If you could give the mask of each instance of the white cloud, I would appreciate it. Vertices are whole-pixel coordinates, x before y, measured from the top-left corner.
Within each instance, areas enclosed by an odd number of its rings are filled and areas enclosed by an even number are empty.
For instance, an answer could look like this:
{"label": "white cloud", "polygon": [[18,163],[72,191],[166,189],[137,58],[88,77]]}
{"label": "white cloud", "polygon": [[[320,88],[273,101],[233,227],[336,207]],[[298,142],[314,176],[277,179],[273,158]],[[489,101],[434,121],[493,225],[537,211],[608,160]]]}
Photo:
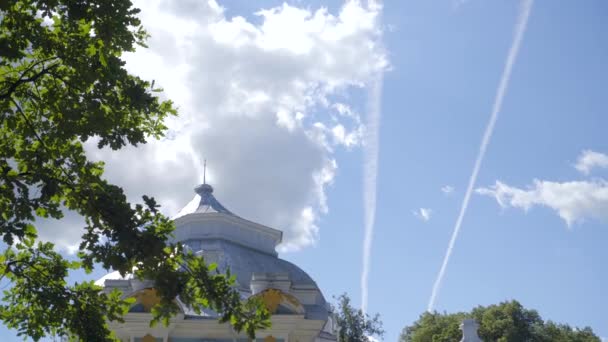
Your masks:
{"label": "white cloud", "polygon": [[366,334],[367,341],[370,342],[379,342],[381,341],[377,338],[373,336],[367,335]]}
{"label": "white cloud", "polygon": [[588,218],[606,221],[608,217],[608,182],[602,180],[561,182],[555,182],[540,180],[534,180],[533,185],[523,189],[513,187],[498,181],[493,186],[475,189],[477,193],[494,197],[500,206],[504,208],[511,207],[522,209],[526,211],[535,206],[544,206],[554,210],[569,226],[576,222],[581,222]]}
{"label": "white cloud", "polygon": [[425,222],[427,222],[431,219],[432,211],[430,208],[420,208],[417,210],[413,211],[413,215]]}
{"label": "white cloud", "polygon": [[601,153],[589,150],[584,150],[579,157],[575,166],[577,170],[586,175],[590,173],[593,168],[608,168],[608,155]]}
{"label": "white cloud", "polygon": [[[358,113],[362,110],[349,101],[349,92],[354,88],[368,87],[389,64],[381,43],[380,16],[381,7],[374,2],[347,1],[336,15],[323,8],[315,11],[286,4],[257,12],[259,20],[251,21],[243,17],[226,17],[224,10],[214,1],[171,0],[136,1],[141,9],[142,23],[151,35],[149,47],[124,56],[130,71],[146,79],[154,80],[179,107],[180,116],[167,122],[170,129],[167,138],[135,148],[131,147],[119,151],[97,150],[92,143],[86,144],[91,158],[106,160],[106,178],[124,187],[130,200],[138,200],[143,193],[154,196],[169,215],[173,215],[193,198],[193,187],[201,181],[203,158],[208,160],[207,179],[214,187],[216,196],[227,208],[241,216],[285,231],[282,250],[296,250],[313,244],[319,237],[318,217],[328,210],[324,192],[334,179],[338,165],[332,152],[337,148],[359,146],[364,129]],[[62,229],[58,237],[67,244],[79,240],[79,229]]]}
{"label": "white cloud", "polygon": [[60,249],[65,251],[70,254],[75,254],[78,250],[78,243],[74,239],[79,237],[83,234],[86,224],[84,219],[78,213],[64,209],[63,213],[64,217],[60,221],[50,218],[36,218],[36,227],[38,231],[38,238],[42,241],[52,241]]}
{"label": "white cloud", "polygon": [[450,185],[445,185],[447,186],[443,186],[441,189],[442,192],[447,195],[451,194],[454,190],[454,187]]}

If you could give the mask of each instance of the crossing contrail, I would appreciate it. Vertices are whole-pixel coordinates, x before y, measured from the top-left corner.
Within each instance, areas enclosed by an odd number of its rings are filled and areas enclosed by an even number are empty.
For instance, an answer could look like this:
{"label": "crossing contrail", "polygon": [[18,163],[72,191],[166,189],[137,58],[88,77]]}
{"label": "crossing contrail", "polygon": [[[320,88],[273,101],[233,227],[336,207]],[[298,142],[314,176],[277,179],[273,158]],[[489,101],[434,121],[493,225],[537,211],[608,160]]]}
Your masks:
{"label": "crossing contrail", "polygon": [[370,90],[369,97],[367,114],[366,133],[364,143],[364,169],[363,188],[364,196],[363,200],[364,224],[363,257],[363,264],[361,276],[361,307],[363,312],[367,312],[368,296],[368,279],[369,275],[372,243],[376,208],[376,189],[378,165],[379,137],[379,126],[381,114],[381,98],[383,78],[383,73],[380,72],[374,82]]}
{"label": "crossing contrail", "polygon": [[462,222],[467,209],[472,191],[474,186],[488,145],[492,135],[497,118],[502,106],[503,100],[507,90],[510,79],[513,66],[517,57],[532,7],[533,0],[522,0],[518,20],[515,27],[513,40],[508,54],[502,75],[496,94],[490,119],[485,130],[479,150],[468,185],[454,229],[444,258],[439,272],[433,286],[431,296],[428,304],[427,311],[432,311],[435,305],[436,299],[456,240],[459,234]]}

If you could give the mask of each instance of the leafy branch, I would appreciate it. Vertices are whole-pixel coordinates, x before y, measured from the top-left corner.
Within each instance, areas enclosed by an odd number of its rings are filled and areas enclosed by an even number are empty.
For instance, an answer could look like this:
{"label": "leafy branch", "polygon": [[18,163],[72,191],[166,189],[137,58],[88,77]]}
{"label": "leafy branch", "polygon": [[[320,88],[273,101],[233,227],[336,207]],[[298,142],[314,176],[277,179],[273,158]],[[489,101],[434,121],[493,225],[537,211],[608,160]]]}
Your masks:
{"label": "leafy branch", "polygon": [[[0,308],[0,319],[26,336],[36,339],[58,331],[67,332],[87,341],[104,341],[113,340],[106,321],[119,320],[129,307],[118,295],[106,295],[92,283],[68,285],[65,279],[70,269],[81,268],[88,272],[98,266],[154,281],[162,303],[154,310],[154,322],[167,322],[176,311],[175,298],[199,311],[208,306],[220,314],[220,321],[232,324],[237,331],[244,330],[252,337],[257,329],[269,326],[269,314],[254,300],[243,302],[235,289],[232,277],[218,273],[200,257],[184,253],[181,245],[166,245],[174,229],[173,222],[159,212],[158,205],[152,197],[142,196],[143,203],[132,205],[121,188],[103,179],[103,163],[88,161],[83,144],[93,137],[100,147],[116,150],[128,145],[144,144],[149,138],[161,137],[166,129],[162,122],[169,116],[178,115],[171,101],[161,101],[153,84],[128,73],[120,56],[138,45],[143,46],[147,36],[130,1],[15,0],[8,3],[0,1],[0,195],[0,235],[8,246],[2,257],[0,277],[9,279],[13,285],[4,294],[4,304]],[[35,224],[37,217],[61,219],[65,210],[76,212],[85,219],[78,255],[79,263],[70,263],[54,250],[53,244],[42,241],[35,247],[33,242],[38,236]],[[40,16],[53,20],[53,25],[44,25]]]}
{"label": "leafy branch", "polygon": [[55,63],[49,66],[43,66],[42,70],[41,70],[30,77],[25,78],[26,74],[33,70],[34,67],[52,60],[56,60],[58,57],[51,57],[32,63],[20,76],[17,80],[12,83],[4,93],[0,94],[0,100],[10,99],[12,95],[20,85],[31,82],[35,82],[37,80],[41,77],[49,73],[53,69],[59,66],[61,63]]}

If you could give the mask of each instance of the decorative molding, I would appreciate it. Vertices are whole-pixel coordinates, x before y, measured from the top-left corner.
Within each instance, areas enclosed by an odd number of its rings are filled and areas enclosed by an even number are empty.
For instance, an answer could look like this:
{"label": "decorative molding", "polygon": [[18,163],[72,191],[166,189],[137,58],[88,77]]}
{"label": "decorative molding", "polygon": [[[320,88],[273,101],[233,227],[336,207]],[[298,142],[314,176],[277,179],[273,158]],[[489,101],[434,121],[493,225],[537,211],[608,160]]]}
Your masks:
{"label": "decorative molding", "polygon": [[268,310],[271,314],[275,314],[279,308],[281,306],[285,308],[290,311],[290,315],[291,314],[305,315],[305,309],[302,305],[297,298],[290,294],[277,289],[269,288],[253,296],[259,297],[265,305]]}

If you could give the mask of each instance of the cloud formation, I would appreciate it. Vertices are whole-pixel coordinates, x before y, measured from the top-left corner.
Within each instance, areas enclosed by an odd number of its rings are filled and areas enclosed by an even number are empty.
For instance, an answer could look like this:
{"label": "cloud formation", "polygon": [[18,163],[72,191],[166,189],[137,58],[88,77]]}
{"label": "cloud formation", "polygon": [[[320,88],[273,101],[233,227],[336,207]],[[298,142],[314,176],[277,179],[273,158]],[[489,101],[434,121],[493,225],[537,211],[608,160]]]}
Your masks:
{"label": "cloud formation", "polygon": [[554,210],[565,222],[569,226],[576,222],[581,222],[587,219],[595,219],[608,222],[608,182],[601,179],[599,180],[584,181],[556,182],[541,180],[534,180],[533,185],[523,189],[510,186],[497,180],[494,186],[475,189],[478,194],[494,197],[502,208],[513,207],[527,211],[535,206],[543,206]]}
{"label": "cloud formation", "polygon": [[378,160],[379,154],[379,130],[381,114],[381,101],[383,78],[382,72],[374,81],[369,93],[369,97],[366,121],[367,129],[364,138],[363,192],[364,216],[364,235],[362,252],[361,293],[362,297],[361,306],[363,312],[367,312],[368,298],[368,282],[371,265],[371,256],[373,236],[375,221],[377,190]]}
{"label": "cloud formation", "polygon": [[[142,194],[154,195],[167,215],[174,215],[195,196],[192,188],[202,181],[202,160],[208,159],[207,180],[214,186],[217,197],[227,208],[241,216],[284,231],[284,241],[280,250],[295,250],[314,244],[319,236],[318,217],[329,210],[325,192],[334,179],[338,165],[334,155],[335,149],[360,147],[365,129],[359,114],[365,110],[349,96],[353,90],[370,87],[389,64],[382,44],[379,17],[382,7],[374,2],[347,1],[335,15],[324,8],[315,11],[286,4],[254,13],[254,20],[239,16],[227,17],[224,9],[214,1],[181,1],[155,0],[135,2],[141,9],[142,23],[151,35],[148,48],[124,55],[130,71],[164,88],[163,96],[172,99],[179,108],[180,116],[168,121],[169,131],[166,138],[136,148],[130,147],[119,151],[97,150],[92,142],[87,144],[89,156],[93,159],[106,161],[106,176],[110,181],[122,186],[131,200],[138,200]],[[77,241],[81,233],[79,226],[62,228],[57,239],[66,247]]]}
{"label": "cloud formation", "polygon": [[575,166],[577,170],[586,175],[590,174],[591,170],[595,168],[608,168],[608,155],[601,153],[589,150],[584,150],[579,157]]}
{"label": "cloud formation", "polygon": [[442,192],[447,195],[451,194],[454,190],[454,187],[449,185],[445,185],[447,186],[443,186],[441,189]]}
{"label": "cloud formation", "polygon": [[430,208],[420,208],[417,210],[413,211],[413,215],[425,222],[427,222],[431,219],[432,211]]}
{"label": "cloud formation", "polygon": [[[590,219],[608,222],[608,181],[602,178],[594,178],[594,179],[559,182],[535,179],[532,185],[522,188],[514,187],[498,180],[492,186],[476,188],[476,193],[494,198],[501,208],[518,208],[527,211],[536,206],[546,207],[554,210],[561,219],[563,219],[569,228],[572,224]],[[608,155],[590,150],[583,150],[574,167],[587,176],[593,168],[603,168],[608,167]]]}

